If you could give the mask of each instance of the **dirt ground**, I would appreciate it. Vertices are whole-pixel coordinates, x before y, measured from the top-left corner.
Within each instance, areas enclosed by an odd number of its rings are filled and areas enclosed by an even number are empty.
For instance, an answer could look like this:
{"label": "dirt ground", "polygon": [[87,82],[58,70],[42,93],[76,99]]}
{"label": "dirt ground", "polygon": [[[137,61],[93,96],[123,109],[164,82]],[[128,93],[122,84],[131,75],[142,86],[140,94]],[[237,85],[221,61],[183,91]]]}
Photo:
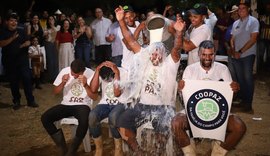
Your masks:
{"label": "dirt ground", "polygon": [[[34,95],[37,102],[40,106],[39,108],[31,108],[24,106],[21,109],[14,111],[11,106],[11,97],[7,82],[0,82],[0,122],[1,126],[0,131],[0,156],[54,156],[58,155],[56,147],[49,136],[47,134],[40,121],[41,114],[50,107],[59,103],[62,95],[53,95],[52,92],[53,87],[52,84],[42,84],[43,90],[34,90]],[[270,98],[269,94],[270,82],[270,73],[269,72],[257,75],[256,74],[255,92],[253,105],[255,114],[247,114],[239,112],[235,113],[243,119],[247,126],[247,133],[238,145],[235,150],[229,152],[228,156],[270,156],[270,112],[269,114],[270,106]],[[104,150],[105,148],[104,156],[108,156],[113,155],[113,140],[108,137],[107,125],[104,125],[103,132],[105,140],[104,141]],[[209,141],[205,140],[198,144],[198,155],[206,155],[206,151],[211,147]],[[71,128],[67,125],[63,127],[68,142],[70,142],[71,136]],[[94,147],[92,142],[92,153],[85,153],[82,144],[80,147],[78,155],[85,156],[93,155]],[[23,92],[21,89],[22,97],[23,97],[21,103],[25,105],[26,103]],[[258,117],[263,119],[260,121],[253,120],[253,117]]]}

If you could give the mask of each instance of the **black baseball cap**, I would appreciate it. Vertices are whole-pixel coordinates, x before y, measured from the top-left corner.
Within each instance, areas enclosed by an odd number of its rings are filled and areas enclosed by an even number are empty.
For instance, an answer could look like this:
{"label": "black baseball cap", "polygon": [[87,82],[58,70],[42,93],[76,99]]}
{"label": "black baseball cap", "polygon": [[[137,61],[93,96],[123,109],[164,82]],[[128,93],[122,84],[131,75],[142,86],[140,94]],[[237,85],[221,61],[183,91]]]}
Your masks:
{"label": "black baseball cap", "polygon": [[206,5],[202,3],[197,3],[193,6],[194,7],[187,12],[198,15],[208,15],[208,10]]}
{"label": "black baseball cap", "polygon": [[7,20],[11,19],[11,18],[19,20],[18,19],[19,17],[17,13],[15,12],[9,12],[8,14],[7,12],[6,19]]}
{"label": "black baseball cap", "polygon": [[131,7],[133,6],[127,5],[123,6],[124,13],[125,12],[134,12],[133,8]]}

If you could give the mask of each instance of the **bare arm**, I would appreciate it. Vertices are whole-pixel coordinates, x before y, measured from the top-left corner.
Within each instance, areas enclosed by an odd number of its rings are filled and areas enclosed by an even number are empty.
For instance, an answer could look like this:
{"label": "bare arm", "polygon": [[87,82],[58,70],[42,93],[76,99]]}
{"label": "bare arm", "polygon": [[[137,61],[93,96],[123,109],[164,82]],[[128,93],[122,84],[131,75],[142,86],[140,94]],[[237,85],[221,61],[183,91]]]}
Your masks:
{"label": "bare arm", "polygon": [[79,75],[78,79],[82,84],[86,91],[88,96],[92,99],[95,100],[97,100],[98,96],[98,94],[91,91],[90,87],[87,83],[87,77],[83,75]]}
{"label": "bare arm", "polygon": [[185,23],[181,20],[178,18],[174,25],[175,33],[175,37],[174,46],[171,51],[171,56],[174,61],[174,62],[178,62],[180,59],[181,55],[179,54],[179,50],[182,48],[183,44],[183,30],[185,27]]}
{"label": "bare arm", "polygon": [[135,53],[139,52],[141,48],[140,44],[137,42],[132,34],[129,30],[124,20],[124,11],[122,7],[120,5],[119,7],[115,9],[116,17],[119,22],[119,23],[121,30],[122,33],[124,38],[129,46],[130,46],[131,50]]}
{"label": "bare arm", "polygon": [[134,36],[135,40],[138,40],[138,38],[140,34],[141,31],[142,33],[142,31],[145,27],[145,21],[142,21],[136,29],[134,33]]}
{"label": "bare arm", "polygon": [[63,89],[65,85],[69,79],[69,77],[70,79],[69,74],[65,74],[64,76],[63,74],[62,81],[58,86],[55,86],[54,90],[54,94],[59,94]]}
{"label": "bare arm", "polygon": [[98,93],[99,85],[100,84],[99,79],[99,75],[100,69],[104,66],[104,62],[102,63],[99,65],[98,65],[96,69],[93,77],[90,83],[90,88],[91,92],[96,93]]}
{"label": "bare arm", "polygon": [[86,25],[86,30],[85,31],[88,38],[89,39],[93,38],[92,37],[92,31],[91,27],[87,26]]}
{"label": "bare arm", "polygon": [[183,39],[183,49],[187,52],[188,52],[196,48],[196,47],[192,41],[185,39]]}

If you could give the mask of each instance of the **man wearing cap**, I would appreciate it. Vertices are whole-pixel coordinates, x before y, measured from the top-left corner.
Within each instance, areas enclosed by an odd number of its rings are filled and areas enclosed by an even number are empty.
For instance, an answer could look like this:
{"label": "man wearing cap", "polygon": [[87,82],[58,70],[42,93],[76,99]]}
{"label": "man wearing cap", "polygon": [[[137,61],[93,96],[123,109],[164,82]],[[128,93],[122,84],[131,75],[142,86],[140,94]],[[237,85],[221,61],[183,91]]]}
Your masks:
{"label": "man wearing cap", "polygon": [[[126,6],[123,6],[124,14],[124,20],[126,24],[128,27],[129,31],[133,34],[140,23],[137,21],[135,21],[136,14],[135,13],[132,7],[133,6],[128,5],[124,5]],[[126,42],[126,41],[123,36],[121,31],[119,28],[118,33],[119,37],[122,39],[123,51],[123,56],[121,64],[121,67],[125,68],[123,69],[128,69],[128,67],[132,60],[132,58],[134,54],[131,50],[129,46]],[[140,34],[137,40],[140,44],[143,44],[142,35],[143,34]]]}
{"label": "man wearing cap", "polygon": [[249,15],[250,7],[250,3],[246,0],[241,0],[238,7],[238,12],[240,19],[234,22],[233,25],[231,34],[232,36],[231,40],[231,44],[232,54],[234,59],[232,59],[233,67],[235,70],[237,82],[240,84],[241,89],[238,95],[242,101],[239,106],[243,108],[242,112],[253,113],[252,105],[254,89],[253,69],[253,65],[255,60],[256,50],[257,49],[256,44],[259,32],[259,24],[258,20],[254,17]]}
{"label": "man wearing cap", "polygon": [[0,47],[2,47],[2,57],[4,69],[9,81],[13,99],[13,109],[16,110],[20,108],[20,101],[21,95],[19,91],[20,85],[20,80],[22,80],[24,92],[26,97],[27,102],[27,106],[32,107],[38,107],[35,101],[32,91],[32,76],[31,71],[29,67],[28,50],[28,46],[31,44],[25,33],[24,29],[18,29],[18,17],[16,13],[12,12],[7,15],[5,22],[5,27],[1,30],[0,35]]}
{"label": "man wearing cap", "polygon": [[[227,29],[225,35],[225,42],[224,44],[227,52],[228,58],[228,64],[227,64],[231,74],[233,80],[236,81],[236,74],[232,64],[232,56],[233,58],[232,49],[230,47],[231,32],[233,24],[233,22]],[[229,13],[231,18],[232,18],[234,22],[235,21],[239,19],[238,11],[238,7],[237,5],[233,5],[231,10],[226,13]]]}
{"label": "man wearing cap", "polygon": [[205,23],[204,25],[204,20],[208,14],[208,10],[206,6],[204,4],[198,3],[194,5],[192,9],[189,10],[189,18],[191,22],[191,25],[186,32],[185,37],[183,43],[183,48],[188,54],[188,64],[191,64],[199,61],[198,48],[199,44],[203,41],[206,40],[210,40],[212,39],[212,35],[211,30]]}

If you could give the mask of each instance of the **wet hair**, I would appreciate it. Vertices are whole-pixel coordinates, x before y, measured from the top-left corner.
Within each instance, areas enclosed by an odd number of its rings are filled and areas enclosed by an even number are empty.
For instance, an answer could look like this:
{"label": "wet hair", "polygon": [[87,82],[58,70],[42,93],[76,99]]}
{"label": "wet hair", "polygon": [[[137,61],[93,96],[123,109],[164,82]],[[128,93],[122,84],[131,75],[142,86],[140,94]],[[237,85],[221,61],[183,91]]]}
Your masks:
{"label": "wet hair", "polygon": [[75,59],[71,64],[71,66],[70,66],[72,71],[77,74],[81,72],[84,72],[85,70],[85,65],[84,61],[83,61],[79,59]]}
{"label": "wet hair", "polygon": [[199,53],[200,53],[202,48],[205,49],[210,49],[214,48],[214,44],[213,41],[209,40],[205,40],[201,42],[199,46]]}
{"label": "wet hair", "polygon": [[106,81],[111,81],[114,77],[115,73],[113,72],[111,68],[105,66],[101,67],[101,68],[99,73],[102,79]]}

